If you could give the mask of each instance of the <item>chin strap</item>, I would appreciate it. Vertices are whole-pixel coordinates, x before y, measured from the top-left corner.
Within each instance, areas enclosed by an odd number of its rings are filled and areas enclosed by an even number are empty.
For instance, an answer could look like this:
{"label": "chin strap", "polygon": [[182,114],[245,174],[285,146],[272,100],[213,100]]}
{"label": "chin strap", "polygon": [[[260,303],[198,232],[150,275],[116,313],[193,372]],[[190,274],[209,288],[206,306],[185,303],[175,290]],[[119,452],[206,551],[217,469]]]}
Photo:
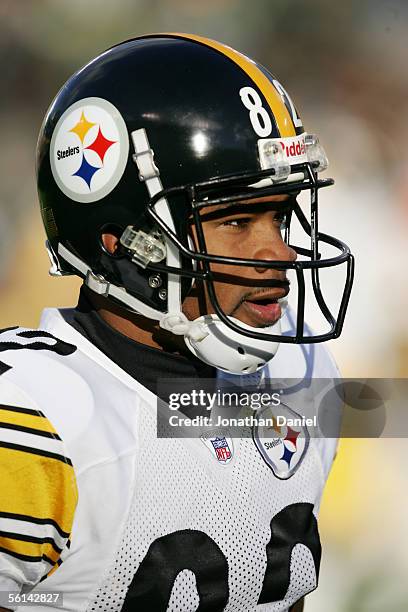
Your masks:
{"label": "chin strap", "polygon": [[159,322],[161,328],[171,332],[176,335],[182,335],[190,339],[195,342],[199,342],[208,336],[209,332],[205,329],[205,325],[199,322],[189,320],[184,313],[181,312],[177,313],[169,313],[164,315]]}
{"label": "chin strap", "polygon": [[58,255],[60,256],[80,273],[84,278],[84,284],[96,293],[105,297],[111,296],[130,308],[134,311],[150,319],[159,320],[163,315],[163,313],[145,304],[140,300],[130,295],[124,288],[109,282],[100,275],[94,274],[89,266],[82,260],[71,252],[63,245],[59,242],[58,247]]}
{"label": "chin strap", "polygon": [[107,281],[102,277],[94,274],[87,264],[68,250],[64,245],[58,244],[58,254],[79,271],[85,277],[84,284],[94,292],[105,297],[112,296],[142,315],[155,320],[159,321],[160,327],[177,335],[182,335],[190,339],[195,342],[199,342],[208,336],[209,333],[203,323],[189,320],[183,312],[173,312],[165,314],[146,305],[135,297],[129,295],[126,290]]}

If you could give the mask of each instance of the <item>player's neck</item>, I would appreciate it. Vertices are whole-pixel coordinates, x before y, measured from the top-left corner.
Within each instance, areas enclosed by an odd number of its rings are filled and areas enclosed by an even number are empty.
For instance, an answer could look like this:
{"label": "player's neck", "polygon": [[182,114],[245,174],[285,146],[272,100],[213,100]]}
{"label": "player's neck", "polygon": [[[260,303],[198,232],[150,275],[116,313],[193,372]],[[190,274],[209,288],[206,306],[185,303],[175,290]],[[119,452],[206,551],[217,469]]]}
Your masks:
{"label": "player's neck", "polygon": [[98,313],[105,322],[111,327],[122,334],[133,340],[159,350],[163,350],[162,344],[157,341],[157,336],[160,335],[160,330],[157,322],[144,320],[139,322],[135,320],[143,318],[135,315],[128,318],[118,314],[109,309],[98,309]]}
{"label": "player's neck", "polygon": [[112,328],[130,339],[158,350],[164,350],[168,352],[186,354],[186,348],[180,336],[180,339],[160,328],[159,323],[137,314],[129,312],[113,303],[98,295],[88,291],[87,296],[93,307],[104,321]]}

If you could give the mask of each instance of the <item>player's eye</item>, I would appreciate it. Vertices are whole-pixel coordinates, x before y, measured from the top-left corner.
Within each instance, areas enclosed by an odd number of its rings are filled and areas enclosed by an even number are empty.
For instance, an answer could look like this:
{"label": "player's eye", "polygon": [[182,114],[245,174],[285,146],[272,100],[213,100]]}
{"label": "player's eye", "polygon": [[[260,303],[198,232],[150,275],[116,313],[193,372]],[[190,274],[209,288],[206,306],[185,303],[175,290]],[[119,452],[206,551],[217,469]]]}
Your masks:
{"label": "player's eye", "polygon": [[244,217],[246,218],[234,218],[223,220],[221,223],[222,226],[226,226],[239,229],[242,228],[246,227],[250,221],[250,218]]}
{"label": "player's eye", "polygon": [[287,226],[287,214],[285,213],[279,213],[278,215],[277,213],[274,219],[275,224],[281,229],[279,230],[285,230]]}

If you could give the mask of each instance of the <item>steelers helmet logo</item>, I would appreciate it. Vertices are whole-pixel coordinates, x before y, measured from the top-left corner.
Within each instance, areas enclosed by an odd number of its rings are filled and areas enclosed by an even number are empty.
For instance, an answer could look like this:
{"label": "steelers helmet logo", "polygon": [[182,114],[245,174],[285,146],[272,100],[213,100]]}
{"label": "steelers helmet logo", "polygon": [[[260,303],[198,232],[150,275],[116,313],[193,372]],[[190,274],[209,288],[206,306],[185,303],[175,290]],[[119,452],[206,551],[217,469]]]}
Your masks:
{"label": "steelers helmet logo", "polygon": [[86,203],[98,201],[111,192],[118,183],[124,172],[129,152],[129,141],[125,122],[116,107],[103,98],[89,97],[76,102],[65,111],[57,123],[51,140],[50,159],[54,179],[63,193],[73,200]]}

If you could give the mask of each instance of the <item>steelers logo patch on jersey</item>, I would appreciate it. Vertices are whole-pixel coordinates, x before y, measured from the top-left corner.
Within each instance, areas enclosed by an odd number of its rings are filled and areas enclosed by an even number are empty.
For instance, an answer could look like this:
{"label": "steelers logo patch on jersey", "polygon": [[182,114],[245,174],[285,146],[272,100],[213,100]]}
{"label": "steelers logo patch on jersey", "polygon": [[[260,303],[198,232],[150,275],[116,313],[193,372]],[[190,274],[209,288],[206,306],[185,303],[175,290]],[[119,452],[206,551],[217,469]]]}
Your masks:
{"label": "steelers logo patch on jersey", "polygon": [[[258,413],[258,424],[253,428],[253,438],[257,448],[265,462],[272,470],[277,478],[288,479],[296,472],[305,456],[309,443],[310,436],[303,417],[284,404],[280,404],[278,408],[269,406]],[[273,425],[266,426],[259,424],[261,421],[273,422]]]}
{"label": "steelers logo patch on jersey", "polygon": [[121,115],[114,105],[102,98],[90,97],[76,102],[65,111],[58,122],[53,133],[50,149],[50,162],[54,178],[62,192],[72,200],[85,203],[98,201],[111,192],[118,183],[124,172],[129,152],[129,141],[125,123]]}

